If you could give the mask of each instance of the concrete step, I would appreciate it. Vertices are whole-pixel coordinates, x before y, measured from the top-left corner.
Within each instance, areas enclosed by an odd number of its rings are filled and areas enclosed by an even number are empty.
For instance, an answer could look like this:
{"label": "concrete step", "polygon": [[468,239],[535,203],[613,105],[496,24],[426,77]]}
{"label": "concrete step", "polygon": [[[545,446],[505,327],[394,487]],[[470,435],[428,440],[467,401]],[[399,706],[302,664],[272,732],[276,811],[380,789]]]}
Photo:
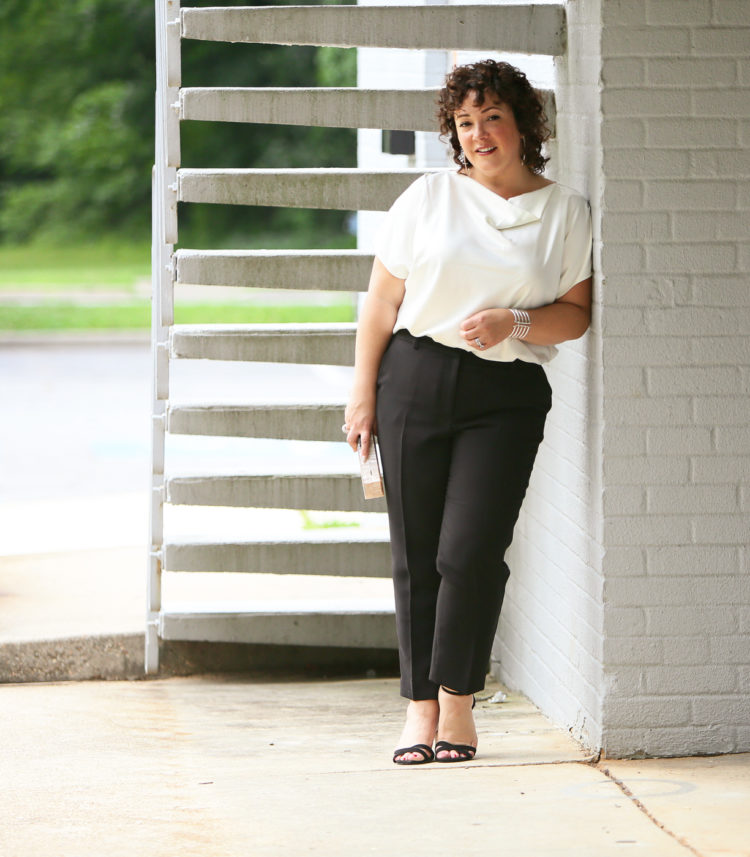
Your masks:
{"label": "concrete step", "polygon": [[181,34],[183,38],[217,41],[278,44],[449,50],[483,50],[535,54],[562,55],[565,47],[565,12],[561,5],[531,5],[394,6],[389,4],[381,7],[365,6],[232,7],[186,8],[181,11]]}
{"label": "concrete step", "polygon": [[183,88],[180,93],[180,119],[187,120],[237,122],[331,127],[426,131],[436,131],[435,121],[437,88],[406,90],[367,90],[355,88],[270,88]]}
{"label": "concrete step", "polygon": [[260,250],[204,250],[183,249],[176,252],[176,284],[229,286],[280,289],[339,291],[366,291],[374,256],[359,250],[322,251],[308,250],[286,251]]}
{"label": "concrete step", "polygon": [[308,364],[353,365],[356,323],[332,323],[322,324],[297,324],[176,325],[170,330],[171,357],[180,358]]}
{"label": "concrete step", "polygon": [[307,440],[340,442],[343,437],[341,430],[344,418],[345,404],[341,403],[304,405],[291,404],[213,405],[169,405],[167,411],[167,430],[174,434]]}
{"label": "concrete step", "polygon": [[387,211],[394,201],[424,170],[415,169],[396,171],[367,171],[354,168],[339,169],[319,168],[315,169],[183,169],[177,170],[178,200],[183,202],[292,207],[354,211],[360,210]]}
{"label": "concrete step", "polygon": [[204,542],[166,543],[163,548],[163,567],[166,571],[189,572],[225,572],[316,575],[350,577],[389,577],[391,572],[390,548],[387,534],[370,534],[367,539],[339,538],[312,538],[307,539],[229,542],[214,543]]}
{"label": "concrete step", "polygon": [[[180,90],[180,120],[189,120],[355,128],[366,128],[436,132],[436,99],[439,88],[430,88],[407,90],[370,90],[354,88],[294,88],[188,87]],[[554,92],[545,89],[544,94],[545,106],[551,130],[554,128],[555,112]]]}
{"label": "concrete step", "polygon": [[278,605],[277,610],[266,612],[208,612],[196,610],[162,612],[159,617],[159,637],[168,641],[184,640],[237,643],[378,649],[397,649],[394,613],[391,607],[384,606],[380,610],[335,603],[313,606],[308,610],[283,609],[284,605]]}
{"label": "concrete step", "polygon": [[273,475],[191,476],[171,477],[166,480],[166,499],[171,505],[184,505],[343,511],[386,512],[384,498],[364,500],[360,474],[306,474],[302,475]]}

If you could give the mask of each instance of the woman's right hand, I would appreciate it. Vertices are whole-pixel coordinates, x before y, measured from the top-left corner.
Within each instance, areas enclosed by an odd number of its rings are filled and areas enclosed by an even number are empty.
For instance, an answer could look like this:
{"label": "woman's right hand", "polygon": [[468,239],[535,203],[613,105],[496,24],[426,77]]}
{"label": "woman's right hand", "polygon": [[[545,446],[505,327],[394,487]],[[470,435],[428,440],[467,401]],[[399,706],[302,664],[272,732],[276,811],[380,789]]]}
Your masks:
{"label": "woman's right hand", "polygon": [[376,433],[375,410],[376,395],[374,390],[370,393],[353,393],[345,409],[345,426],[347,430],[346,442],[357,452],[357,440],[361,438],[362,451],[365,458],[369,453],[370,439],[372,435]]}
{"label": "woman's right hand", "polygon": [[371,436],[377,432],[375,419],[376,387],[379,368],[384,353],[392,336],[399,309],[405,293],[405,281],[392,275],[379,259],[375,256],[367,294],[360,311],[357,329],[353,386],[345,412],[346,441],[356,452],[358,439],[361,440],[362,451],[365,456],[369,454]]}

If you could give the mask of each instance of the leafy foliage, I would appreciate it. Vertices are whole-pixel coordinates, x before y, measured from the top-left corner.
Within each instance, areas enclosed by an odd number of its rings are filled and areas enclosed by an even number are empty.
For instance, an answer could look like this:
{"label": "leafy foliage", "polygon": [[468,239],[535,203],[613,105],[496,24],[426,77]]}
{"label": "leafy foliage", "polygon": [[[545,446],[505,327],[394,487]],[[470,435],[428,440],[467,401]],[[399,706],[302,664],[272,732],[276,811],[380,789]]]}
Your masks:
{"label": "leafy foliage", "polygon": [[[4,0],[0,5],[0,210],[0,241],[13,242],[47,239],[61,242],[117,232],[134,239],[149,235],[155,73],[153,0]],[[356,163],[356,144],[353,130],[238,124],[187,122],[182,124],[182,162],[184,166],[245,167],[351,166]],[[340,49],[215,43],[183,41],[183,84],[187,86],[254,86],[355,85],[355,52]],[[195,205],[181,207],[180,218],[181,244],[221,244],[247,240],[258,231],[321,230],[327,234],[343,231],[346,213]],[[259,5],[292,5],[300,0],[253,0]],[[209,0],[190,5],[215,5]]]}

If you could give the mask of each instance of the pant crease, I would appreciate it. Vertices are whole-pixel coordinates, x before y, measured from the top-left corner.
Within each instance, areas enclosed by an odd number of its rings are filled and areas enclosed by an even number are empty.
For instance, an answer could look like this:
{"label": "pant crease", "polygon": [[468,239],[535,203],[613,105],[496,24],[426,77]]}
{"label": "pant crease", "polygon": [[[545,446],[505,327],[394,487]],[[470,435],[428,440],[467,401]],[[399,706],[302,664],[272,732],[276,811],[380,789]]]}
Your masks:
{"label": "pant crease", "polygon": [[402,671],[402,694],[410,698],[434,698],[440,683],[467,694],[482,689],[509,572],[504,559],[525,494],[550,403],[550,390],[544,371],[534,364],[491,364],[467,353],[428,342],[423,350],[396,335],[397,348],[388,355],[388,370],[378,398],[381,446],[393,476],[386,479],[393,544],[394,578]]}

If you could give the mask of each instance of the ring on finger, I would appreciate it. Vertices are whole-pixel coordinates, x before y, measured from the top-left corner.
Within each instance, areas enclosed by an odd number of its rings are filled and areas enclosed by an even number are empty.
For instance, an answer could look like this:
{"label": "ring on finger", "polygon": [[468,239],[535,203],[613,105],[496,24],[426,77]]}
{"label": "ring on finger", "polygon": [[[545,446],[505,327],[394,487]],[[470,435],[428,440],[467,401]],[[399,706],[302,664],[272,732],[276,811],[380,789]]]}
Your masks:
{"label": "ring on finger", "polygon": [[483,349],[485,347],[480,338],[478,337],[473,340],[479,349]]}

